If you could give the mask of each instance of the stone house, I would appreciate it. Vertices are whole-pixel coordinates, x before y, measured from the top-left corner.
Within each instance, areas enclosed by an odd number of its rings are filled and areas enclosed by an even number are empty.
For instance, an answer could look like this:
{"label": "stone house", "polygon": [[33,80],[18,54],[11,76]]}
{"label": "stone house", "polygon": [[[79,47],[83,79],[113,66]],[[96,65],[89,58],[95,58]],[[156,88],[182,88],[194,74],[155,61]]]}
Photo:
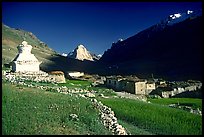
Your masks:
{"label": "stone house", "polygon": [[106,77],[106,81],[105,82],[106,86],[113,89],[117,91],[120,91],[122,88],[122,84],[121,86],[123,78],[119,76],[108,76],[110,77]]}
{"label": "stone house", "polygon": [[144,95],[149,93],[150,92],[155,89],[155,83],[151,82],[153,83],[147,83],[147,80],[139,79],[136,77],[126,77],[116,76],[106,77],[106,83],[105,81],[106,86],[113,89],[117,91],[125,91],[129,93],[140,95]]}
{"label": "stone house", "polygon": [[139,94],[143,95],[146,94],[146,80],[141,80],[143,81],[135,81],[135,94]]}
{"label": "stone house", "polygon": [[173,91],[175,90],[171,87],[158,87],[158,88],[150,93],[150,95],[158,95],[163,98],[168,98],[172,96],[173,95],[175,94],[173,93],[177,91]]}
{"label": "stone house", "polygon": [[147,95],[152,91],[156,89],[156,87],[155,82],[151,81],[147,81],[149,82],[146,82],[146,93],[145,94]]}
{"label": "stone house", "polygon": [[168,85],[166,81],[162,80],[158,80],[156,83],[156,88],[161,87],[167,87]]}
{"label": "stone house", "polygon": [[135,82],[131,80],[122,80],[121,83],[122,81],[121,87],[122,85],[122,91],[125,91],[129,93],[135,94]]}

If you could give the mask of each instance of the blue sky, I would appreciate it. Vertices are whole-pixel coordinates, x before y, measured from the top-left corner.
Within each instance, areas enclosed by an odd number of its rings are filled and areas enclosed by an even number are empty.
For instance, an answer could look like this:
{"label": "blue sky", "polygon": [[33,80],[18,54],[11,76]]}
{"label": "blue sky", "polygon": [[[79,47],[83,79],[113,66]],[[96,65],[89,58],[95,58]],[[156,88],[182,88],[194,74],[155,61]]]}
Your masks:
{"label": "blue sky", "polygon": [[53,49],[59,53],[70,53],[77,45],[82,44],[90,51],[97,54],[103,54],[105,50],[111,47],[112,42],[116,42],[120,38],[125,39],[136,34],[141,31],[157,23],[162,19],[173,13],[184,12],[188,10],[202,9],[202,2],[2,2],[2,22],[10,27],[23,29],[31,32],[37,36],[42,41],[46,43]]}

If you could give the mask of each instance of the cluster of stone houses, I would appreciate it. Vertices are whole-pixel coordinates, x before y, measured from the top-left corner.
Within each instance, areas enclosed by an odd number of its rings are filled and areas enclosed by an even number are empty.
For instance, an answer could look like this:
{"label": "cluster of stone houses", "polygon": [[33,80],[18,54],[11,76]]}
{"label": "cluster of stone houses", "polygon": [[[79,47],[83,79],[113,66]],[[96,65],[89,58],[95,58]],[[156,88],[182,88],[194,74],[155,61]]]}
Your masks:
{"label": "cluster of stone houses", "polygon": [[151,94],[156,94],[164,98],[167,98],[172,97],[181,93],[188,93],[194,91],[192,92],[197,93],[195,92],[202,88],[202,83],[199,81],[191,81],[193,80],[189,81],[183,82],[185,81],[169,82],[164,86],[157,85],[156,91],[155,89]]}
{"label": "cluster of stone houses", "polygon": [[191,91],[195,91],[202,88],[202,84],[200,81],[174,82],[170,82],[162,80],[154,79],[146,80],[148,79],[139,79],[138,77],[134,76],[128,76],[124,77],[120,76],[107,76],[106,78],[105,85],[110,88],[114,89],[116,91],[122,91],[127,92],[132,94],[141,95],[159,95],[160,97],[167,98],[174,96],[183,92]]}
{"label": "cluster of stone houses", "polygon": [[134,76],[123,77],[121,76],[108,76],[110,77],[106,77],[106,81],[105,82],[106,86],[113,89],[117,91],[123,91],[134,94],[144,95],[148,95],[152,90],[156,89],[155,82],[152,80],[140,79]]}

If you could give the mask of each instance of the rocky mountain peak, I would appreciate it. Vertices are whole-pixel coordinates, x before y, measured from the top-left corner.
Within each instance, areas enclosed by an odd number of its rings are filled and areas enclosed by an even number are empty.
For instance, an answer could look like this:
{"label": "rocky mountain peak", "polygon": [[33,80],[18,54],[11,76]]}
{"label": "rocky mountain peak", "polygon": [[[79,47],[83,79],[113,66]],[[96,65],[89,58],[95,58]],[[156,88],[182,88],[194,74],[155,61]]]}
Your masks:
{"label": "rocky mountain peak", "polygon": [[85,48],[86,49],[84,46],[84,45],[81,44],[76,47],[78,48]]}
{"label": "rocky mountain peak", "polygon": [[68,56],[68,57],[73,58],[84,61],[85,60],[94,61],[94,60],[92,56],[88,50],[84,47],[85,46],[81,44],[77,46],[74,50],[74,51],[69,53]]}

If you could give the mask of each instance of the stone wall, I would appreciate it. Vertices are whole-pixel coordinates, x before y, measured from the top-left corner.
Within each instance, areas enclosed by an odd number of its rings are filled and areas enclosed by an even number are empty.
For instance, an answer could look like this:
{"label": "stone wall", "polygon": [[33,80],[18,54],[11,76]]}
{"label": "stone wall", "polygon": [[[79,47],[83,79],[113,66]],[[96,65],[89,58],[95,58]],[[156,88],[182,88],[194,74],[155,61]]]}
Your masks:
{"label": "stone wall", "polygon": [[58,83],[66,83],[65,76],[64,77],[64,72],[60,71],[51,71],[50,73],[49,71],[49,75],[51,79],[52,79]]}
{"label": "stone wall", "polygon": [[111,109],[111,108],[108,107],[103,104],[99,101],[95,100],[97,99],[93,99],[91,100],[95,108],[97,108],[99,111],[100,115],[103,125],[111,131],[113,131],[111,132],[115,135],[128,135],[124,127],[122,127],[119,123],[118,125],[117,118],[116,118],[114,113]]}
{"label": "stone wall", "polygon": [[129,93],[136,94],[135,87],[135,83],[131,81],[130,82],[124,81],[122,81],[126,83],[124,83],[125,85],[123,90]]}
{"label": "stone wall", "polygon": [[172,97],[177,95],[178,94],[182,94],[180,93],[186,92],[195,91],[201,88],[200,86],[192,85],[191,86],[183,87],[185,88],[181,87],[179,87],[172,89],[174,90],[168,91],[164,91],[161,93],[161,97],[166,98]]}
{"label": "stone wall", "polygon": [[66,81],[64,75],[50,75],[50,78],[57,82],[58,83],[66,83]]}
{"label": "stone wall", "polygon": [[6,72],[2,71],[2,75],[3,74],[5,75],[7,79],[12,80],[28,80],[38,82],[45,82],[60,83],[66,83],[64,75],[60,74],[61,75],[50,75],[47,73],[42,71],[34,72],[30,71],[22,72]]}

